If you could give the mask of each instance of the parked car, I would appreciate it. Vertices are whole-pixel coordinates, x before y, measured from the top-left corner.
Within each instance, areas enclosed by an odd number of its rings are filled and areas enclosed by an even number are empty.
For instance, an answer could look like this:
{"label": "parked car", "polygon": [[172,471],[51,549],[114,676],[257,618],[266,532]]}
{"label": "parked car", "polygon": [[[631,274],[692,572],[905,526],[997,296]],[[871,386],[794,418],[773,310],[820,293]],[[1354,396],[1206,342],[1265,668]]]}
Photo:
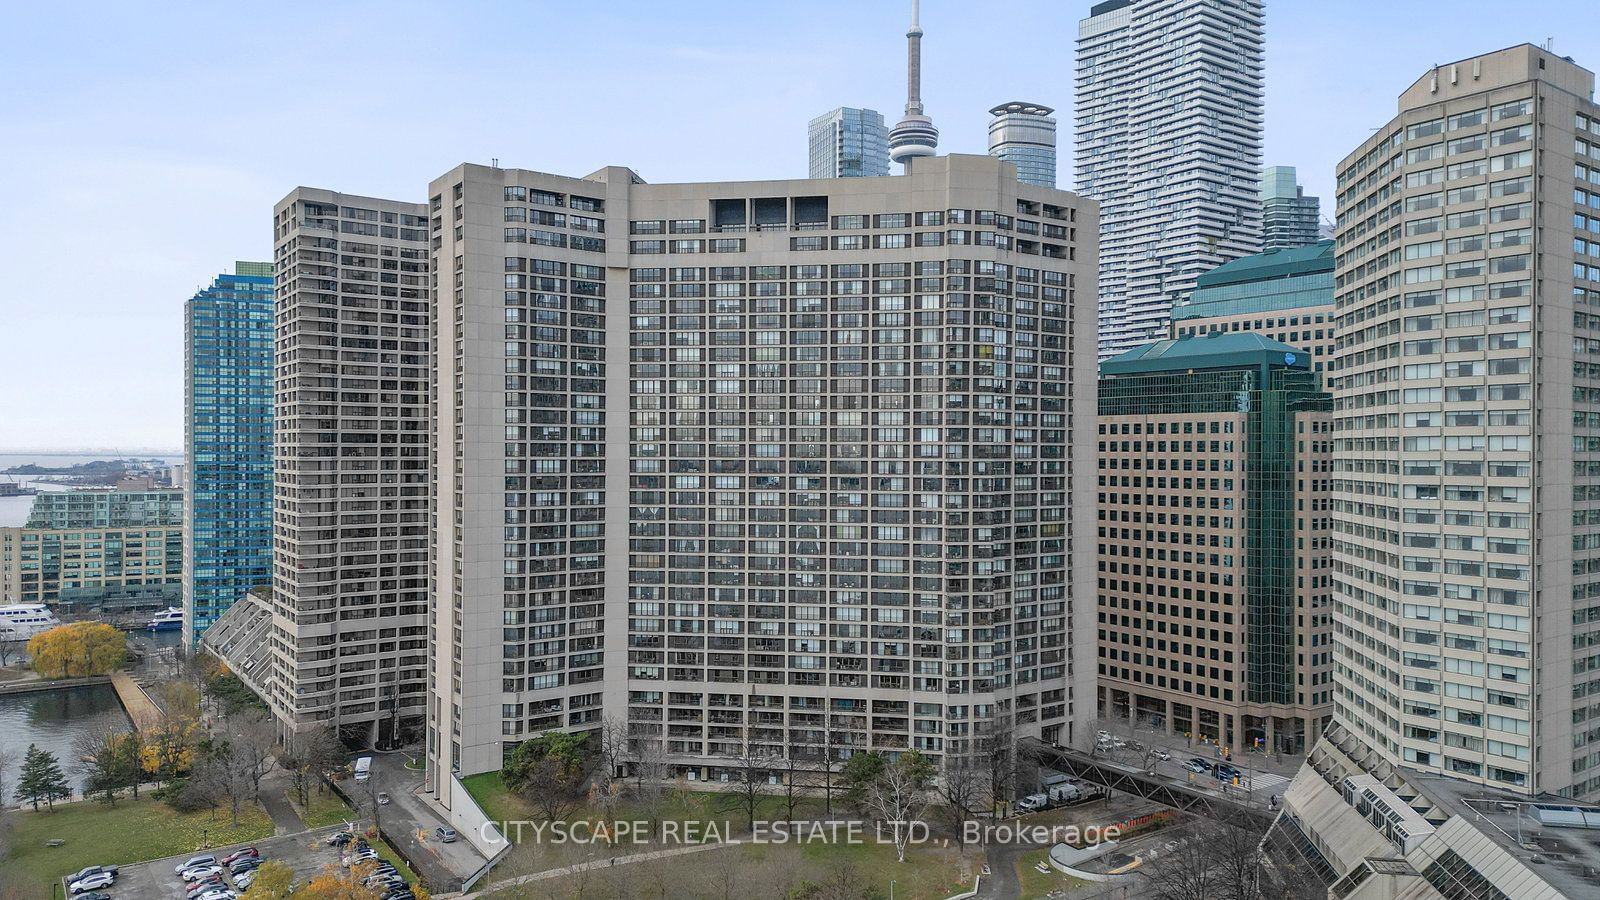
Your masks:
{"label": "parked car", "polygon": [[185,862],[176,866],[174,870],[175,874],[181,874],[187,870],[193,869],[198,867],[212,865],[217,861],[215,855],[198,855],[192,857]]}
{"label": "parked car", "polygon": [[99,891],[92,891],[77,895],[77,900],[112,900],[111,895],[107,893]]}
{"label": "parked car", "polygon": [[197,900],[236,900],[238,894],[234,891],[230,889],[219,889],[201,895]]}
{"label": "parked car", "polygon": [[391,800],[390,796],[385,792],[379,791],[376,796],[376,801],[378,805],[388,805]]}
{"label": "parked car", "polygon": [[255,869],[261,865],[261,860],[254,858],[247,858],[234,863],[230,868],[230,874],[236,876]]}
{"label": "parked car", "polygon": [[118,867],[114,865],[106,866],[95,865],[93,866],[88,866],[71,875],[67,876],[66,880],[70,884],[92,875],[108,872],[115,876],[118,871]]}
{"label": "parked car", "polygon": [[1043,809],[1048,805],[1048,798],[1046,794],[1042,793],[1035,793],[1018,800],[1016,805],[1019,810],[1027,812],[1035,811]]}
{"label": "parked car", "polygon": [[247,890],[255,877],[254,870],[251,870],[239,875],[235,876],[233,880],[235,889],[242,892]]}
{"label": "parked car", "polygon": [[334,833],[325,839],[325,844],[329,846],[342,846],[351,842],[356,837],[351,831],[340,831]]}
{"label": "parked car", "polygon": [[397,869],[393,864],[386,861],[383,861],[375,865],[369,874],[374,875],[393,874],[397,873]]}
{"label": "parked car", "polygon": [[380,891],[380,900],[413,900],[414,894],[408,885]]}
{"label": "parked car", "polygon": [[458,837],[457,832],[452,828],[448,826],[440,826],[435,830],[435,835],[438,840],[443,843],[448,843],[455,842]]}
{"label": "parked car", "polygon": [[260,852],[254,847],[245,847],[237,850],[221,859],[224,864],[231,864],[247,857],[260,859]]}
{"label": "parked car", "polygon": [[343,863],[345,867],[352,867],[368,860],[375,860],[379,858],[375,852],[370,850],[356,852],[351,854],[345,858]]}
{"label": "parked car", "polygon": [[72,895],[81,894],[112,885],[115,881],[116,877],[115,873],[104,871],[88,875],[76,881],[70,883],[69,890]]}
{"label": "parked car", "polygon": [[220,875],[223,871],[220,865],[210,864],[189,869],[181,873],[181,877],[186,881],[199,881],[213,875]]}
{"label": "parked car", "polygon": [[227,886],[220,876],[216,875],[199,880],[189,885],[186,890],[187,897],[194,898],[210,890],[226,888]]}
{"label": "parked car", "polygon": [[1097,741],[1108,742],[1111,738],[1109,731],[1102,729],[1096,732]]}
{"label": "parked car", "polygon": [[1194,757],[1184,763],[1182,768],[1189,771],[1202,774],[1209,773],[1212,768],[1211,764],[1205,760],[1198,757]]}

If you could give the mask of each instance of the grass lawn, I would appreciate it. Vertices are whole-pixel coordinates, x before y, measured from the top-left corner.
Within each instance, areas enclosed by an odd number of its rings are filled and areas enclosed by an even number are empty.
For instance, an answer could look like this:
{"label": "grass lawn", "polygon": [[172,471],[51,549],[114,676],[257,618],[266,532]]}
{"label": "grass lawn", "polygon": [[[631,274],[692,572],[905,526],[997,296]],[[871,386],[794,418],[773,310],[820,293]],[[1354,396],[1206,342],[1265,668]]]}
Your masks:
{"label": "grass lawn", "polygon": [[[257,806],[241,811],[239,825],[232,825],[227,811],[180,813],[147,796],[138,800],[120,799],[114,808],[89,800],[46,810],[13,813],[9,856],[0,864],[0,868],[17,877],[28,896],[47,898],[60,877],[92,864],[126,864],[193,852],[200,849],[272,836],[274,828],[267,814]],[[56,839],[66,841],[62,846],[51,848],[45,842]]]}
{"label": "grass lawn", "polygon": [[309,805],[303,808],[297,803],[291,791],[290,800],[308,829],[339,824],[352,820],[356,814],[331,790],[319,791],[313,788],[308,794],[310,801]]}
{"label": "grass lawn", "polygon": [[1036,869],[1036,865],[1042,863],[1048,866],[1049,849],[1041,849],[1020,854],[1016,859],[1015,863],[1020,885],[1019,896],[1025,900],[1034,900],[1045,897],[1053,891],[1069,892],[1075,888],[1088,882],[1061,873],[1052,868],[1048,873],[1041,873]]}
{"label": "grass lawn", "polygon": [[[812,881],[823,881],[829,872],[844,864],[856,869],[852,883],[874,887],[883,897],[888,897],[891,880],[895,882],[895,896],[906,898],[944,898],[971,888],[971,878],[963,881],[961,857],[954,849],[927,845],[909,847],[904,862],[898,861],[895,848],[886,835],[883,844],[874,842],[869,828],[867,843],[855,845],[814,843],[803,845],[802,852]],[[977,863],[970,865],[975,871]]]}

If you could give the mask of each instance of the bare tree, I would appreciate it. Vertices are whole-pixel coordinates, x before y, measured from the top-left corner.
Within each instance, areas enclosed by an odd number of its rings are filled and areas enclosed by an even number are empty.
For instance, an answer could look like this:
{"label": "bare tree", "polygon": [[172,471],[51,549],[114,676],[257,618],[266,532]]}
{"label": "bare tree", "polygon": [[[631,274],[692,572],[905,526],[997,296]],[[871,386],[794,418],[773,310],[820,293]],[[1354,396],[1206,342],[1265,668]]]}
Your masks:
{"label": "bare tree", "polygon": [[720,794],[717,805],[719,810],[737,809],[745,813],[748,826],[753,829],[756,813],[762,798],[768,794],[768,775],[781,762],[746,740],[741,742],[735,755],[725,758],[726,768],[731,770],[729,787]]}
{"label": "bare tree", "polygon": [[797,809],[804,800],[810,772],[810,768],[804,760],[792,752],[777,761],[776,770],[782,778],[778,790],[786,811],[786,821],[792,822],[796,820]]}
{"label": "bare tree", "polygon": [[636,793],[642,796],[646,794],[647,786],[653,782],[658,790],[668,768],[662,739],[658,736],[633,734],[628,738],[627,757],[629,772],[634,782]]}
{"label": "bare tree", "polygon": [[898,860],[903,863],[911,834],[910,824],[919,818],[927,804],[934,773],[932,764],[916,750],[903,753],[882,767],[874,778],[864,787],[863,798],[866,807],[879,822],[890,825]]}
{"label": "bare tree", "polygon": [[1157,900],[1194,900],[1197,896],[1220,900],[1280,900],[1305,895],[1298,886],[1274,877],[1276,873],[1260,849],[1260,833],[1216,822],[1202,821],[1185,831],[1178,847],[1154,857],[1139,868],[1149,879],[1149,896]]}
{"label": "bare tree", "polygon": [[944,809],[958,843],[958,849],[965,851],[966,823],[985,810],[993,812],[993,804],[989,799],[988,791],[990,776],[987,760],[964,754],[954,755],[947,754],[944,758],[937,791],[944,804]]}
{"label": "bare tree", "polygon": [[7,808],[7,800],[10,796],[10,773],[17,765],[19,760],[15,750],[0,746],[0,810]]}
{"label": "bare tree", "polygon": [[22,661],[25,657],[26,641],[20,640],[11,636],[12,633],[8,631],[5,635],[0,635],[0,667],[11,665],[15,661]]}
{"label": "bare tree", "polygon": [[233,733],[229,741],[232,763],[238,770],[238,774],[249,781],[252,794],[259,794],[261,780],[271,771],[274,764],[274,755],[278,747],[275,724],[270,714],[259,710],[252,710],[229,718]]}
{"label": "bare tree", "polygon": [[803,764],[810,774],[809,781],[813,788],[821,790],[825,805],[825,815],[831,816],[835,794],[842,789],[839,777],[827,747],[813,749],[803,757]]}

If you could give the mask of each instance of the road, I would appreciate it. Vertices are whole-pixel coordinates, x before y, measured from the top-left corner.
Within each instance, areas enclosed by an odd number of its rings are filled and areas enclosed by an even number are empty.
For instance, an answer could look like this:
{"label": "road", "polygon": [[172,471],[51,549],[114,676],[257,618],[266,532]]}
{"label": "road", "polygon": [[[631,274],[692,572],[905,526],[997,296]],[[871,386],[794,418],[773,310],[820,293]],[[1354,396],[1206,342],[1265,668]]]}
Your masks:
{"label": "road", "polygon": [[435,828],[446,823],[434,809],[417,795],[422,787],[423,772],[405,767],[407,756],[402,752],[359,754],[373,757],[372,777],[364,783],[346,779],[338,785],[356,805],[360,813],[371,818],[374,809],[373,800],[379,792],[386,793],[390,802],[376,808],[384,835],[401,852],[427,884],[437,892],[458,891],[464,880],[484,866],[487,860],[464,837],[448,844],[437,840]]}

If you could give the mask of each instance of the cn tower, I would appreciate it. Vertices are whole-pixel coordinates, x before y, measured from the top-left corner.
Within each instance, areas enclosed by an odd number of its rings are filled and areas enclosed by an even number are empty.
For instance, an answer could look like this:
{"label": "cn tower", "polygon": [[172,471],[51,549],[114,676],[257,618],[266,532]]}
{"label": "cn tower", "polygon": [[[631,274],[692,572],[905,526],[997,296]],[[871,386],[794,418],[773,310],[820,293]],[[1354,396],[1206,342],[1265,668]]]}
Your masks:
{"label": "cn tower", "polygon": [[922,31],[918,20],[919,0],[912,0],[911,24],[907,33],[908,45],[908,93],[904,117],[889,132],[890,158],[903,164],[909,173],[912,158],[936,156],[938,130],[924,112],[920,94],[921,48]]}

